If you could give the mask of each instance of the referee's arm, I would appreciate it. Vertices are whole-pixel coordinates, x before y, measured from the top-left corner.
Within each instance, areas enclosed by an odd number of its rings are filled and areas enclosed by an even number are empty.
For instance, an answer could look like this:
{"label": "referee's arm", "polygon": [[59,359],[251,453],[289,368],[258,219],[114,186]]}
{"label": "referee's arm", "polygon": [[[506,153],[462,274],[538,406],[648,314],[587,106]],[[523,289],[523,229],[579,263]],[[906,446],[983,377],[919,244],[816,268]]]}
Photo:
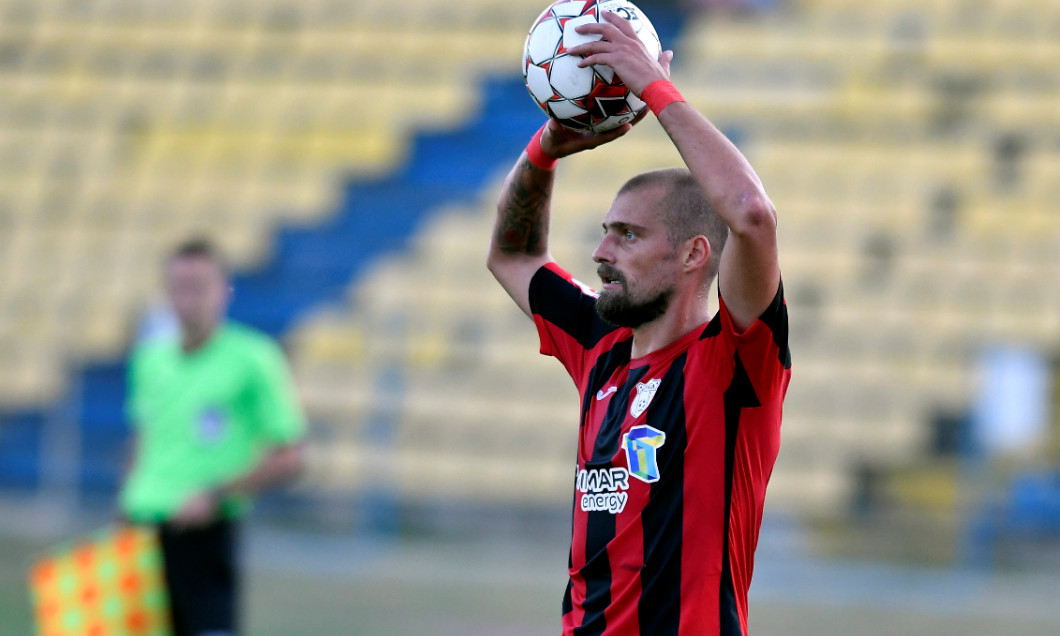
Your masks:
{"label": "referee's arm", "polygon": [[271,447],[258,463],[249,471],[217,488],[214,494],[220,499],[235,494],[252,496],[295,480],[305,469],[304,443],[299,442]]}

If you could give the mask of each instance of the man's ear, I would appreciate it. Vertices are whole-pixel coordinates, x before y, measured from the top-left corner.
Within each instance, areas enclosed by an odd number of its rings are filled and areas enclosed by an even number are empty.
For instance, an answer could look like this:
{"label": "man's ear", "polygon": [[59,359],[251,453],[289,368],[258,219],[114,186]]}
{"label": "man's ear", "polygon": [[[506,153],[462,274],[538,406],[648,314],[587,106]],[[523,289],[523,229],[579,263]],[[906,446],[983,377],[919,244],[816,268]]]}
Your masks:
{"label": "man's ear", "polygon": [[702,235],[697,235],[687,240],[684,247],[682,267],[687,270],[695,269],[707,266],[711,255],[711,248],[708,240]]}

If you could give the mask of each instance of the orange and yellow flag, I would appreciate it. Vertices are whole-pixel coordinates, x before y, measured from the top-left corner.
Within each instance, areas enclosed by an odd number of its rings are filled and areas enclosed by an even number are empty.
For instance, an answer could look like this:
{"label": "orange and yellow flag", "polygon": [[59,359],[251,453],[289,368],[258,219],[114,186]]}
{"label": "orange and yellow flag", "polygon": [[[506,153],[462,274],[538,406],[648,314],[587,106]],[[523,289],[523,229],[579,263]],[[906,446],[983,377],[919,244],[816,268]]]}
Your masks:
{"label": "orange and yellow flag", "polygon": [[169,606],[164,581],[162,556],[156,533],[151,527],[115,526],[100,530],[87,539],[60,546],[33,566],[30,573],[30,586],[39,636],[171,636]]}

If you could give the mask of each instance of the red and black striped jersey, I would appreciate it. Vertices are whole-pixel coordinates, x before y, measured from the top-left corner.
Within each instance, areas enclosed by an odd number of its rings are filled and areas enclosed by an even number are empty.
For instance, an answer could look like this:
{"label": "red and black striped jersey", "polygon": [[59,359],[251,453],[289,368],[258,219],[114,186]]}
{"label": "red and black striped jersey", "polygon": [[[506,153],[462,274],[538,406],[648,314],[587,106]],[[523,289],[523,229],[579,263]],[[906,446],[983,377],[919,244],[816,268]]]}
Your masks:
{"label": "red and black striped jersey", "polygon": [[563,602],[563,634],[622,636],[708,635],[747,636],[747,599],[767,483],[779,450],[782,404],[790,376],[787,312],[781,284],[771,305],[744,333],[736,333],[722,299],[716,317],[665,347],[639,359],[631,359],[632,331],[605,323],[595,312],[596,294],[552,262],[535,273],[530,285],[530,304],[541,341],[541,353],[559,358],[575,382],[582,397],[568,585]]}

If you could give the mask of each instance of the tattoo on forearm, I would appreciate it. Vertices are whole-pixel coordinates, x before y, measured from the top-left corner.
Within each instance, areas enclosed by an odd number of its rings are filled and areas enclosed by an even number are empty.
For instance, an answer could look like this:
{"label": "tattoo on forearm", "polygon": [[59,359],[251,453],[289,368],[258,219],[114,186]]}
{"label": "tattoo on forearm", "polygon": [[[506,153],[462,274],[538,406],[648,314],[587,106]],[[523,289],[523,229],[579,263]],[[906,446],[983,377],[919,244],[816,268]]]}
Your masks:
{"label": "tattoo on forearm", "polygon": [[534,255],[542,254],[547,250],[548,213],[552,187],[552,174],[536,167],[524,158],[520,166],[508,180],[502,204],[503,208],[502,216],[497,223],[494,240],[499,249],[506,253],[520,253]]}

